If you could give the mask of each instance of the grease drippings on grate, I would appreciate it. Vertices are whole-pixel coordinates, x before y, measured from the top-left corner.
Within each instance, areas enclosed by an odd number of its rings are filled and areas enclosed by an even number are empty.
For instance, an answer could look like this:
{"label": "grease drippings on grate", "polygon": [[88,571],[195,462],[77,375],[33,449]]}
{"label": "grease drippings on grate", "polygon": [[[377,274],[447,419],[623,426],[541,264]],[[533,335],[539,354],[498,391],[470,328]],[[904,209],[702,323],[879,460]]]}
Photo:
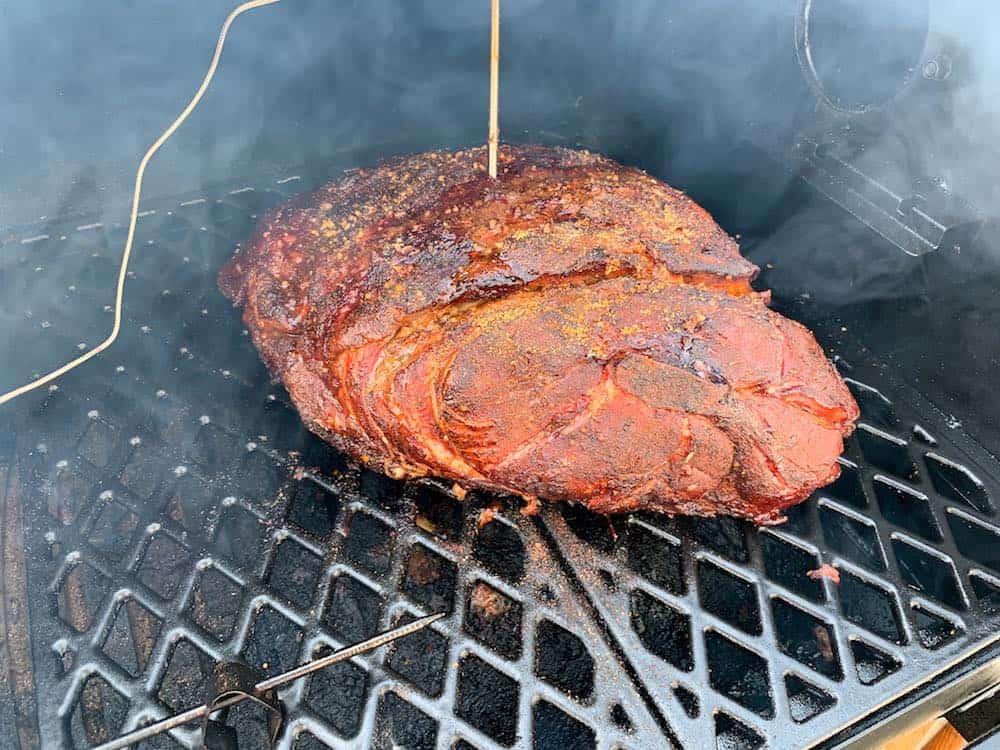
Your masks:
{"label": "grease drippings on grate", "polygon": [[758,750],[766,746],[766,738],[744,723],[732,716],[724,712],[719,712],[715,717],[715,729],[716,747],[720,750]]}
{"label": "grease drippings on grate", "polygon": [[297,665],[303,637],[301,626],[296,622],[270,605],[257,605],[253,612],[247,635],[240,653],[241,659],[267,677],[271,677],[289,670]]}
{"label": "grease drippings on grate", "polygon": [[69,735],[74,747],[90,747],[111,740],[120,733],[127,716],[128,700],[109,683],[105,678],[98,674],[92,674],[83,681],[69,721]]}
{"label": "grease drippings on grate", "polygon": [[130,677],[137,677],[146,671],[163,626],[162,619],[139,601],[129,596],[118,600],[112,610],[110,620],[101,644],[101,651]]}
{"label": "grease drippings on grate", "polygon": [[413,748],[415,750],[434,750],[439,729],[438,722],[394,692],[385,692],[380,698],[377,712],[378,720],[373,734],[371,746],[372,750],[392,750],[399,747]]}
{"label": "grease drippings on grate", "polygon": [[62,579],[55,594],[55,607],[58,617],[75,631],[80,633],[87,632],[95,623],[97,613],[110,589],[110,579],[88,564],[72,562],[68,571]]}
{"label": "grease drippings on grate", "polygon": [[912,605],[915,636],[921,645],[931,650],[941,648],[958,636],[963,628],[949,616],[935,611],[928,606],[915,601]]}
{"label": "grease drippings on grate", "polygon": [[172,643],[167,652],[166,661],[156,694],[157,699],[172,712],[179,712],[202,701],[207,683],[210,678],[214,661],[212,657],[186,638],[181,638]]}

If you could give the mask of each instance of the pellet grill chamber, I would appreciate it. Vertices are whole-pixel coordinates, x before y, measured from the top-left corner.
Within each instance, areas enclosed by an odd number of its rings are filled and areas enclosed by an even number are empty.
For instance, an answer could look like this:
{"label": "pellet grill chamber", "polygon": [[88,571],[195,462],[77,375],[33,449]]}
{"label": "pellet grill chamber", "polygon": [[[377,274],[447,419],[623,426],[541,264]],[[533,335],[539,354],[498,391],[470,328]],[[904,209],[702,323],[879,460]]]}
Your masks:
{"label": "pellet grill chamber", "polygon": [[[238,19],[207,99],[150,165],[119,341],[108,352],[50,386],[0,408],[0,527],[3,567],[0,747],[84,748],[201,701],[213,662],[236,658],[269,675],[415,616],[444,609],[449,615],[424,632],[296,683],[279,695],[287,711],[278,746],[288,748],[797,748],[875,742],[914,717],[944,711],[989,683],[1000,623],[1000,415],[995,372],[1000,349],[1000,244],[995,225],[998,120],[989,82],[1000,69],[988,35],[992,7],[844,0],[683,3],[503,0],[501,123],[505,141],[583,145],[687,189],[742,244],[782,312],[811,326],[852,387],[864,415],[842,458],[842,477],[769,529],[734,521],[633,515],[605,519],[564,504],[526,518],[515,500],[472,494],[460,502],[446,485],[396,482],[351,465],[303,428],[282,387],[271,383],[234,310],[215,288],[215,273],[267,207],[352,169],[399,153],[480,143],[486,136],[487,4],[399,0],[333,3],[285,0]],[[0,201],[0,388],[7,390],[91,347],[107,333],[135,160],[198,85],[228,3],[179,0],[173,3],[15,4],[5,11]],[[232,717],[243,749],[268,747],[263,714],[241,707]],[[197,747],[197,726],[146,743],[149,748]],[[807,575],[825,563],[838,568],[840,583]]]}

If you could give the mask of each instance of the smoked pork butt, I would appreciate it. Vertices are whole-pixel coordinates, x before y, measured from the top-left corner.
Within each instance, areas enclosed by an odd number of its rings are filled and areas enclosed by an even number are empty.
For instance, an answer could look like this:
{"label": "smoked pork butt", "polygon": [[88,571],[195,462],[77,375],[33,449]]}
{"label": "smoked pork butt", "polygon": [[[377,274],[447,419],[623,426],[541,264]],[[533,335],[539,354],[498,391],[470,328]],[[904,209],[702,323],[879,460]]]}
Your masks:
{"label": "smoked pork butt", "polygon": [[851,433],[859,408],[809,330],[768,309],[769,293],[750,288],[758,268],[741,256],[735,242],[691,198],[648,175],[586,151],[536,146],[503,146],[497,180],[487,177],[485,149],[417,154],[354,172],[272,210],[219,276],[222,290],[244,309],[244,323],[273,375],[283,382],[307,426],[352,459],[396,478],[441,476],[465,488],[514,493],[529,499],[572,500],[606,513],[639,509],[697,515],[729,514],[767,523],[781,520],[781,511],[837,477],[843,438]]}

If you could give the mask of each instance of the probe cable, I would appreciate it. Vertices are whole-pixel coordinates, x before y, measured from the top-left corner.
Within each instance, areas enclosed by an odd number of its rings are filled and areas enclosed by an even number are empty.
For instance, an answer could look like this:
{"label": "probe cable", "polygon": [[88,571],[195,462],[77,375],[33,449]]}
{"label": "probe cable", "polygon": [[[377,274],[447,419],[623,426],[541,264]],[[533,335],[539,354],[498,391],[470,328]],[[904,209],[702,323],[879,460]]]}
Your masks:
{"label": "probe cable", "polygon": [[147,166],[152,157],[173,134],[194,110],[207,90],[215,74],[230,27],[235,19],[244,12],[255,8],[279,2],[281,0],[250,0],[232,10],[221,27],[213,56],[203,81],[191,100],[180,114],[148,149],[139,164],[136,175],[127,235],[124,246],[117,282],[114,307],[114,322],[110,334],[99,344],[88,351],[54,370],[0,396],[1,405],[51,382],[100,354],[112,345],[119,335],[121,325],[124,289],[137,221],[143,177]]}

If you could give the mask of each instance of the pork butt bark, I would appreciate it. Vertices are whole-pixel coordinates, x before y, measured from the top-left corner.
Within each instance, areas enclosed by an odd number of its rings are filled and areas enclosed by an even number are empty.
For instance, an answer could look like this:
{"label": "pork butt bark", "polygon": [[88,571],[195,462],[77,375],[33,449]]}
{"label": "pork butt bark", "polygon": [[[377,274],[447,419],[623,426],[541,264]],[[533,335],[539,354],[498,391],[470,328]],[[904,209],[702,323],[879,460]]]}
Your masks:
{"label": "pork butt bark", "polygon": [[737,515],[765,523],[781,520],[781,511],[838,477],[837,457],[859,414],[854,400],[808,329],[768,309],[769,295],[750,288],[758,269],[740,255],[736,244],[691,198],[648,175],[589,152],[537,146],[503,148],[498,180],[487,178],[485,149],[418,154],[360,170],[272,210],[220,274],[220,287],[244,312],[244,322],[272,373],[283,382],[308,427],[356,460],[398,478],[438,475],[470,488],[517,493],[528,498],[578,501],[601,513],[645,509],[668,513]]}

